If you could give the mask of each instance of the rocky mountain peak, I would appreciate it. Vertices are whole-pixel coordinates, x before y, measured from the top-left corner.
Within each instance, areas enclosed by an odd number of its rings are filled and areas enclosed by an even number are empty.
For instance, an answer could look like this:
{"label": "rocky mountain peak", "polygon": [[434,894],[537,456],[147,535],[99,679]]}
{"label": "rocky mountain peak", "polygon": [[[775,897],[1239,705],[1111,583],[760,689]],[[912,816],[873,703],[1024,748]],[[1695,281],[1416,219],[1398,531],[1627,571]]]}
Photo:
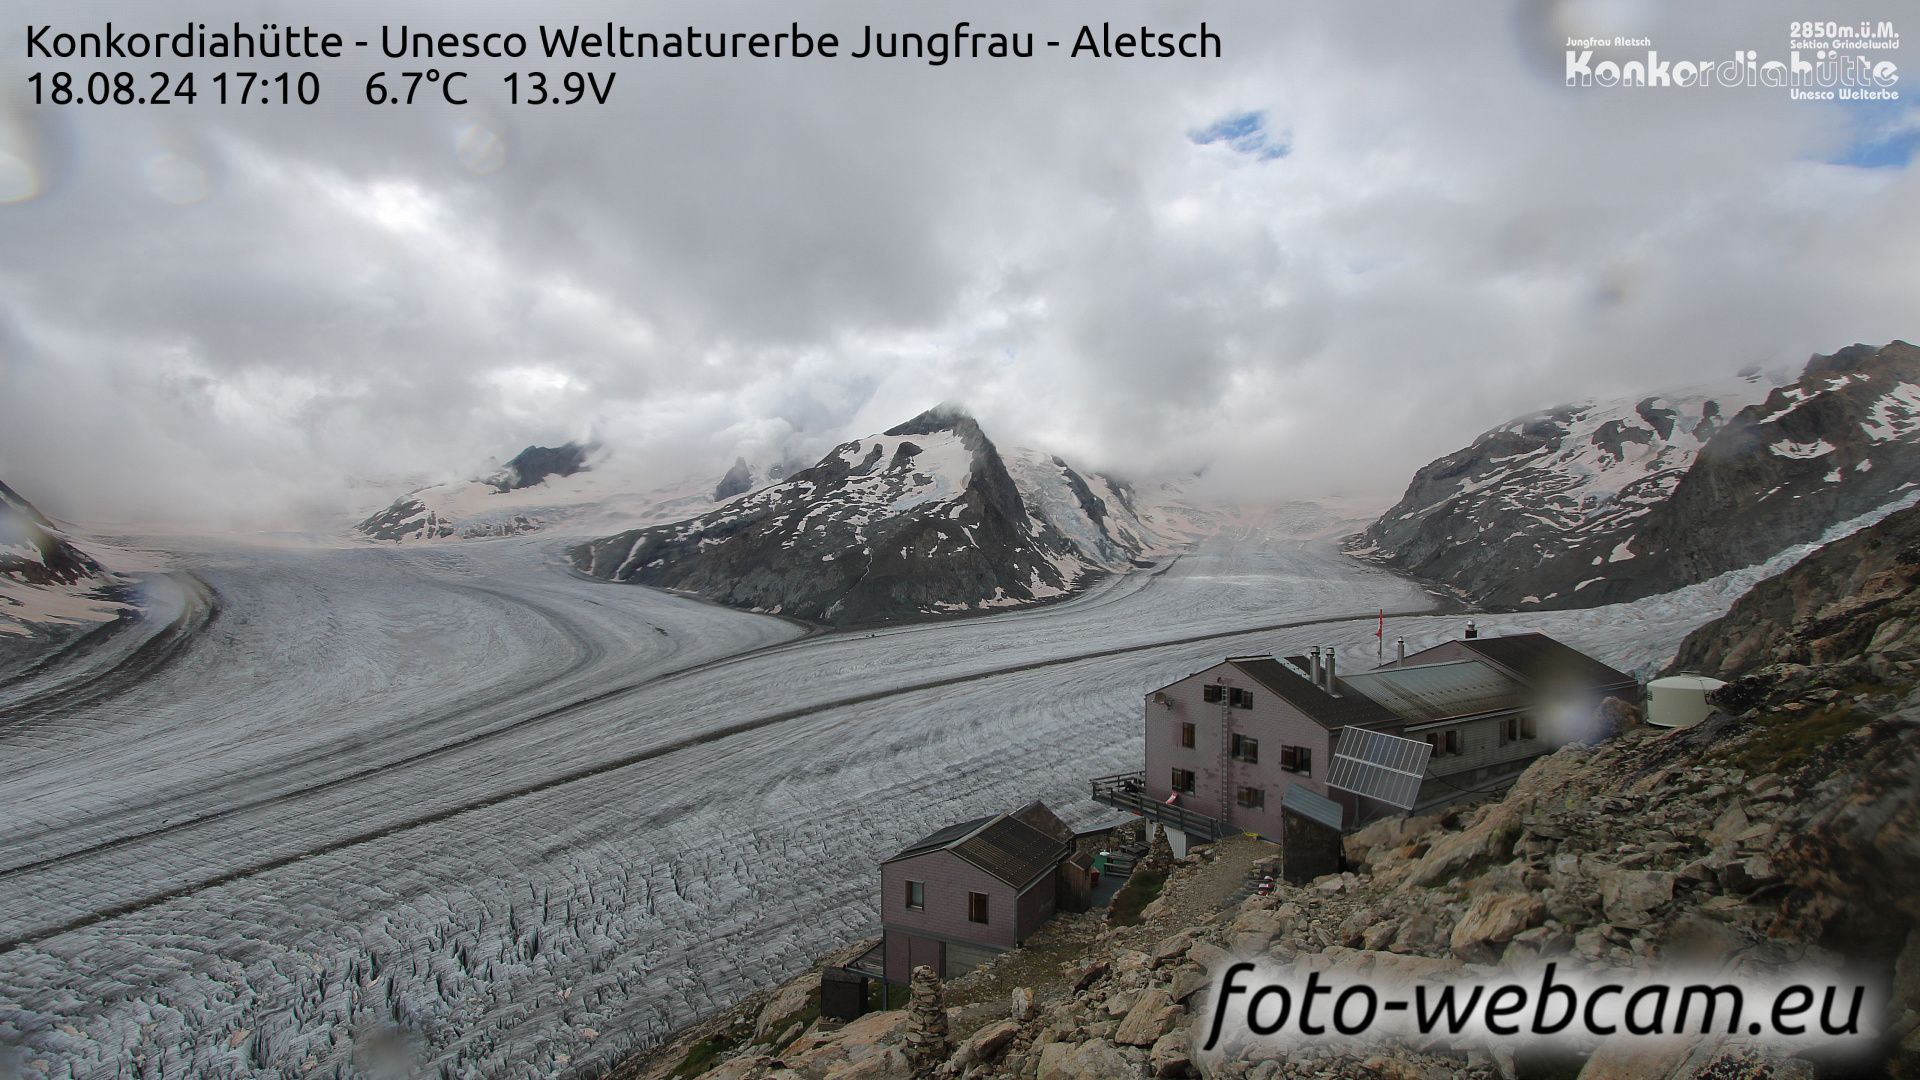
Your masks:
{"label": "rocky mountain peak", "polygon": [[97,561],[69,541],[52,521],[15,490],[0,481],[0,574],[34,585],[69,585],[103,574],[103,569]]}
{"label": "rocky mountain peak", "polygon": [[502,492],[521,489],[541,483],[551,477],[563,477],[587,470],[587,459],[593,447],[569,442],[557,447],[529,445],[507,462],[500,472],[486,481]]}
{"label": "rocky mountain peak", "polygon": [[719,502],[751,490],[754,483],[754,472],[743,457],[738,457],[716,486],[713,493],[713,501]]}
{"label": "rocky mountain peak", "polygon": [[890,437],[932,434],[945,431],[965,436],[983,434],[977,421],[963,405],[947,402],[935,406],[905,422],[887,430],[883,434]]}

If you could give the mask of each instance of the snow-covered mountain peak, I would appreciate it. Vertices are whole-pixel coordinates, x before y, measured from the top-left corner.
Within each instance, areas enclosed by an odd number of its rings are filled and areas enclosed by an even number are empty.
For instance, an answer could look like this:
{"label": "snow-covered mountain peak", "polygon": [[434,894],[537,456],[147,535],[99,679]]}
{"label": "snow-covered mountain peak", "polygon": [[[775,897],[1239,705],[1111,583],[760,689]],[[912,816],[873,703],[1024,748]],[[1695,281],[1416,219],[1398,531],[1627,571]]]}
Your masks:
{"label": "snow-covered mountain peak", "polygon": [[1107,477],[1082,475],[1057,457],[1030,451],[1000,452],[972,417],[954,406],[940,406],[879,434],[842,442],[813,466],[687,521],[630,530],[573,549],[575,567],[594,576],[693,592],[732,605],[838,625],[860,624],[1017,606],[1058,598],[1107,573],[1125,570],[1168,545],[1138,517],[1126,486]]}
{"label": "snow-covered mountain peak", "polygon": [[1635,598],[1753,564],[1902,494],[1920,454],[1920,350],[1898,340],[1882,348],[1859,345],[1810,360],[1801,376],[1782,385],[1752,371],[1722,382],[1644,397],[1582,402],[1510,421],[1416,472],[1404,498],[1351,543],[1349,551],[1452,585],[1479,603],[1495,606],[1580,606]]}

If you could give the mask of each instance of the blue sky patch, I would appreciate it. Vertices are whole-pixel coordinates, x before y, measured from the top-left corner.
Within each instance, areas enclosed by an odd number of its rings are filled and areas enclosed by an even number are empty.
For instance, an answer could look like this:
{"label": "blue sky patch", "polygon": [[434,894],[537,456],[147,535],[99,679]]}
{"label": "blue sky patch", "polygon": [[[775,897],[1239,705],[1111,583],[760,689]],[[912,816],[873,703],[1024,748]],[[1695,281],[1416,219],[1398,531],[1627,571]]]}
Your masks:
{"label": "blue sky patch", "polygon": [[1207,126],[1189,132],[1189,139],[1197,145],[1223,144],[1236,152],[1264,161],[1285,157],[1292,151],[1289,132],[1269,130],[1264,111],[1245,111],[1227,115]]}
{"label": "blue sky patch", "polygon": [[1850,140],[1837,154],[1827,159],[1829,163],[1861,168],[1906,168],[1910,163],[1916,150],[1920,150],[1920,112],[1901,101],[1868,101],[1842,103],[1852,130]]}

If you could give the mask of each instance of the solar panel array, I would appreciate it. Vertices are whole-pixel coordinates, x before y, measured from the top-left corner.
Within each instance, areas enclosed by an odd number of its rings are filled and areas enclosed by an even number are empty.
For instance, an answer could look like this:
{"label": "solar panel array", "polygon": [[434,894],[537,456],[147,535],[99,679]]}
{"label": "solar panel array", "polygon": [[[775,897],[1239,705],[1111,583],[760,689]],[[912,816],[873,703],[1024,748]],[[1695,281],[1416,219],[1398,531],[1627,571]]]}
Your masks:
{"label": "solar panel array", "polygon": [[1327,781],[1329,786],[1384,802],[1402,809],[1410,809],[1415,805],[1432,749],[1425,741],[1408,739],[1350,726],[1342,731],[1334,753]]}

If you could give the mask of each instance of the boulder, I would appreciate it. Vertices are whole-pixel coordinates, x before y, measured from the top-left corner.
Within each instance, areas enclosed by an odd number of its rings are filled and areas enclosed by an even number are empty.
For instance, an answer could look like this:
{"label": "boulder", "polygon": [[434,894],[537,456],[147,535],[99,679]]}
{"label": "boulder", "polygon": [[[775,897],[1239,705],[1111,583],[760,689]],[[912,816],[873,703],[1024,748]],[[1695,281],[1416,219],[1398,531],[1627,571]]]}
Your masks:
{"label": "boulder", "polygon": [[1508,893],[1488,893],[1477,898],[1455,923],[1449,942],[1452,954],[1465,960],[1485,962],[1497,957],[1505,943],[1521,932],[1541,923],[1547,917],[1544,905],[1536,896]]}
{"label": "boulder", "polygon": [[1114,1035],[1114,1041],[1121,1044],[1144,1047],[1150,1047],[1175,1026],[1183,1011],[1165,991],[1154,989],[1143,993],[1127,1012]]}
{"label": "boulder", "polygon": [[1731,862],[1721,870],[1721,884],[1731,893],[1744,895],[1779,881],[1780,877],[1771,859],[1760,854],[1741,860]]}
{"label": "boulder", "polygon": [[1160,941],[1154,948],[1151,954],[1155,962],[1165,962],[1184,955],[1194,942],[1195,936],[1193,930],[1183,930]]}
{"label": "boulder", "polygon": [[1664,871],[1632,870],[1614,870],[1600,875],[1603,910],[1609,922],[1623,926],[1645,926],[1651,922],[1653,912],[1672,901],[1674,893],[1675,873]]}
{"label": "boulder", "polygon": [[1049,1043],[1043,1050],[1036,1080],[1109,1080],[1134,1074],[1136,1070],[1135,1063],[1114,1044],[1098,1040],[1090,1040],[1079,1044]]}
{"label": "boulder", "polygon": [[1010,1020],[1001,1020],[983,1027],[962,1043],[949,1060],[950,1067],[954,1072],[962,1071],[978,1063],[991,1061],[997,1058],[1020,1032],[1020,1025]]}
{"label": "boulder", "polygon": [[1149,1063],[1157,1077],[1183,1077],[1193,1073],[1189,1035],[1185,1029],[1177,1029],[1168,1032],[1155,1042],[1149,1052]]}
{"label": "boulder", "polygon": [[1425,854],[1413,867],[1406,881],[1413,886],[1431,886],[1451,879],[1470,869],[1508,859],[1521,830],[1517,811],[1505,803],[1496,805],[1467,828],[1436,840]]}
{"label": "boulder", "polygon": [[1186,955],[1189,961],[1211,970],[1231,959],[1230,953],[1221,947],[1205,941],[1197,941],[1188,950]]}

